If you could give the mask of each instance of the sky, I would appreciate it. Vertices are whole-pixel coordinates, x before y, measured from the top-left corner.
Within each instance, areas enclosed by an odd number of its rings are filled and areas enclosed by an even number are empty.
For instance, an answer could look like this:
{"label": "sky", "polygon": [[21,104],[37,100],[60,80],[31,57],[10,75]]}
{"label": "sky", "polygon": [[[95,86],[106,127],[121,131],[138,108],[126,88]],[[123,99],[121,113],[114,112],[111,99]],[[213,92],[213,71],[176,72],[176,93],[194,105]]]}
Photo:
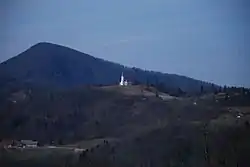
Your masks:
{"label": "sky", "polygon": [[19,54],[38,42],[49,42],[67,46],[100,58],[130,66],[167,73],[178,74],[222,85],[230,85],[250,87],[250,0],[41,0],[0,0],[0,62],[4,61]]}

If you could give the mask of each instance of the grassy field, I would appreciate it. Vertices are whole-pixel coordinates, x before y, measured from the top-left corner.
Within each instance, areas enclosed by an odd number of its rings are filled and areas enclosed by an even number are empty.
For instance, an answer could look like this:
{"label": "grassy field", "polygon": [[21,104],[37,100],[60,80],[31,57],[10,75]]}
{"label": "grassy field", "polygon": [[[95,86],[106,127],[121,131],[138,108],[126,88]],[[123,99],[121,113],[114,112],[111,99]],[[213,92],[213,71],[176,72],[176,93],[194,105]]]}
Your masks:
{"label": "grassy field", "polygon": [[79,148],[87,149],[91,149],[91,148],[99,146],[104,144],[104,141],[113,142],[119,141],[119,139],[113,138],[101,138],[97,139],[93,139],[80,141],[76,143],[72,144],[65,145],[64,147]]}
{"label": "grassy field", "polygon": [[56,166],[60,167],[66,165],[64,164],[72,165],[76,163],[78,161],[79,153],[74,152],[74,150],[72,149],[58,148],[26,148],[24,149],[14,149],[2,150],[1,152],[0,159],[0,163],[3,166],[13,167],[18,166],[51,166],[55,167]]}
{"label": "grassy field", "polygon": [[75,166],[78,162],[79,164],[79,158],[83,152],[87,152],[102,146],[103,145],[108,142],[109,143],[117,142],[120,140],[113,138],[102,138],[98,139],[95,139],[80,141],[76,143],[72,144],[56,146],[46,146],[34,148],[10,148],[2,149],[0,153],[0,165],[9,166],[13,167],[21,165],[26,166],[56,166],[60,167],[65,166]]}

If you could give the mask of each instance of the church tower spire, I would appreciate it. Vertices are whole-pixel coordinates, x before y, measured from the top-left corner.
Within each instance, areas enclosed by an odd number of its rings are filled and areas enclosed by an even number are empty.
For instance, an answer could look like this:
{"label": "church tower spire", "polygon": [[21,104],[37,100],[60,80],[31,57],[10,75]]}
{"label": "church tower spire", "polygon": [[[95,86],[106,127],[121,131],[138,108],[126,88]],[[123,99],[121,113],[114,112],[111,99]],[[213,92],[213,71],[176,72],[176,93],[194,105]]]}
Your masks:
{"label": "church tower spire", "polygon": [[124,80],[123,71],[121,75],[120,85],[123,86],[124,84]]}

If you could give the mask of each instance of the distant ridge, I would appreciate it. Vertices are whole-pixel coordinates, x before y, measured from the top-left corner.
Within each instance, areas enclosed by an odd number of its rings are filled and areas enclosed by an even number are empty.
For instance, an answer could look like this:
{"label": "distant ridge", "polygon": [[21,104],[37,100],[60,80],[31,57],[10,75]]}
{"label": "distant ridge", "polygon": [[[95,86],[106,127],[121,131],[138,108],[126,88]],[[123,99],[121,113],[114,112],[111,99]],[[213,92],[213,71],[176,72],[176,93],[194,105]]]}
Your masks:
{"label": "distant ridge", "polygon": [[138,68],[129,68],[122,65],[98,58],[92,56],[67,47],[46,42],[41,42],[31,47],[22,53],[0,64],[0,75],[3,73],[7,74],[18,81],[38,85],[62,87],[68,88],[85,84],[90,85],[107,85],[118,84],[120,75],[123,72],[126,77],[133,82],[136,82],[146,84],[161,84],[167,89],[180,89],[186,92],[198,92],[202,84],[206,90],[211,88],[211,84],[187,77],[173,74],[166,74],[158,72],[149,71],[145,71]]}

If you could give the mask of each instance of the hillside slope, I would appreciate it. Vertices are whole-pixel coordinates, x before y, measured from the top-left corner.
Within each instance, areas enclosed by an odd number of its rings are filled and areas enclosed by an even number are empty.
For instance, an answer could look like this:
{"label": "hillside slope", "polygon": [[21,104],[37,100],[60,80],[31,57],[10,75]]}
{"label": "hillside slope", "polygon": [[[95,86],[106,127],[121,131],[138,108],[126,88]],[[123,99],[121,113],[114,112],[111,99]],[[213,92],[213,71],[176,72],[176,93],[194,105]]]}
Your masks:
{"label": "hillside slope", "polygon": [[112,84],[116,84],[119,82],[119,78],[122,72],[123,72],[128,79],[134,82],[153,84],[163,84],[167,90],[180,88],[187,92],[199,91],[201,86],[204,85],[204,89],[210,89],[211,85],[188,77],[171,74],[165,74],[157,72],[145,71],[135,68],[128,68],[121,65],[100,59],[63,46],[49,43],[38,43],[19,55],[8,60],[0,64],[0,72],[12,77],[21,82],[29,83],[37,85],[63,87],[72,87],[84,84],[108,85]]}
{"label": "hillside slope", "polygon": [[111,136],[116,137],[120,136],[132,131],[134,127],[142,127],[142,125],[148,125],[144,127],[155,125],[157,121],[165,112],[165,108],[161,102],[154,97],[150,96],[147,100],[140,95],[126,95],[119,91],[96,87],[84,87],[68,90],[59,90],[43,88],[33,88],[25,88],[10,90],[0,94],[1,99],[0,104],[0,138],[35,139],[48,144],[52,140],[57,142],[60,140],[67,143],[71,141],[76,141],[82,139],[94,138]]}
{"label": "hillside slope", "polygon": [[[129,136],[140,133],[144,131],[160,127],[166,124],[168,121],[177,116],[178,112],[186,109],[191,111],[185,116],[187,120],[195,111],[200,108],[186,108],[184,107],[179,110],[179,104],[183,103],[185,107],[185,102],[171,101],[173,102],[164,101],[156,97],[149,91],[145,90],[141,93],[141,88],[138,86],[131,86],[131,88],[122,88],[117,86],[112,88],[102,87],[79,87],[74,89],[66,90],[30,87],[13,89],[11,88],[0,95],[1,99],[0,104],[0,138],[31,139],[35,139],[48,144],[52,140],[57,141],[62,140],[67,143],[73,141],[84,139],[104,137],[112,137]],[[214,114],[210,111],[201,114],[196,113],[198,117],[207,118]]]}
{"label": "hillside slope", "polygon": [[[197,105],[192,104],[194,99],[190,98],[180,98],[176,100],[165,101],[149,94],[150,90],[145,90],[145,94],[140,91],[142,87],[138,86],[121,87],[117,86],[99,87],[87,86],[69,90],[26,87],[7,90],[4,95],[4,100],[0,100],[0,139],[34,139],[45,144],[52,143],[56,145],[75,145],[86,141],[93,142],[97,140],[115,139],[107,144],[94,145],[88,152],[83,152],[72,167],[85,166],[89,167],[104,166],[110,167],[111,166],[121,167],[130,166],[186,166],[190,167],[211,166],[219,167],[224,166],[248,166],[249,162],[249,158],[248,153],[250,149],[249,141],[250,137],[250,127],[249,125],[250,115],[249,105],[242,107],[239,102],[235,103],[229,99],[230,107],[221,101],[218,103],[210,99],[196,99]],[[15,154],[8,154],[16,150],[1,152],[10,155],[6,166],[45,166],[54,166],[54,161],[64,166],[69,163],[67,159],[62,158],[60,154],[56,154],[55,158],[50,159],[51,152],[45,156],[42,148],[38,148],[36,152],[38,156],[25,161],[18,159]],[[0,155],[0,163],[5,162],[6,157]],[[236,117],[238,112],[242,112],[242,116],[240,119]],[[27,149],[27,155],[30,155],[30,149]],[[249,97],[245,96],[246,97],[249,103]],[[25,151],[21,155],[25,155]],[[71,152],[71,156],[75,156]]]}

